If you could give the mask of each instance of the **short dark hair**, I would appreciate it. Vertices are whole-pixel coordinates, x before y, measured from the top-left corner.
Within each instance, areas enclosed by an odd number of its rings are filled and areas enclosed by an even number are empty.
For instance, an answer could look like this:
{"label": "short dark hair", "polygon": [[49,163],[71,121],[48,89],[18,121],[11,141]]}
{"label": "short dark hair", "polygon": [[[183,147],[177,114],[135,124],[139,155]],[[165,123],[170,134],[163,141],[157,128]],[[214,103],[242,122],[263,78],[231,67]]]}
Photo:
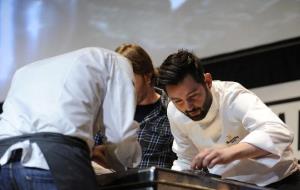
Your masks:
{"label": "short dark hair", "polygon": [[158,85],[165,90],[166,85],[175,85],[183,81],[183,80],[187,75],[191,75],[192,77],[196,82],[204,84],[204,69],[199,58],[192,53],[187,50],[178,50],[178,52],[173,54],[169,55],[161,65],[159,68],[158,73]]}

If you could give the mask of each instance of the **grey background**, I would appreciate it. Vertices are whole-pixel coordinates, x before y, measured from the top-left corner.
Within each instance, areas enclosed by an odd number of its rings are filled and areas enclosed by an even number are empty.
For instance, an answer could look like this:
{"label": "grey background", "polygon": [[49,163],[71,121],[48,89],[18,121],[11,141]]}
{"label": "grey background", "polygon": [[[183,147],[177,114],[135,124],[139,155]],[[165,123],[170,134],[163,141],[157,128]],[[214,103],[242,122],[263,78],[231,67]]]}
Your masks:
{"label": "grey background", "polygon": [[166,56],[180,48],[189,49],[201,57],[206,57],[234,51],[293,37],[300,36],[300,0],[43,0],[0,0],[0,101],[4,100],[13,74],[17,68],[34,61],[40,59],[88,46],[101,46],[112,50],[123,42],[137,43],[145,48],[151,55],[155,65],[159,66]]}

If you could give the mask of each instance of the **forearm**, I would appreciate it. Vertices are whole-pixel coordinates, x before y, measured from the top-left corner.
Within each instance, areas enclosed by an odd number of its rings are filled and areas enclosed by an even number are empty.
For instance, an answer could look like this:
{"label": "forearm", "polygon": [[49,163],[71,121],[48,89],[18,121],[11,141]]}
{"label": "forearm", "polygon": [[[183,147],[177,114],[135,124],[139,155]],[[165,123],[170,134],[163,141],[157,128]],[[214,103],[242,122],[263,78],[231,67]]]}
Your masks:
{"label": "forearm", "polygon": [[231,155],[231,157],[232,161],[241,159],[250,158],[254,158],[264,156],[268,154],[270,154],[270,152],[268,152],[255,146],[248,143],[245,143],[244,142],[228,147],[227,150]]}
{"label": "forearm", "polygon": [[[93,149],[93,153],[92,160],[96,162],[100,165],[106,168],[111,168],[115,170],[116,171],[121,171],[127,168],[127,167],[131,168],[135,167],[139,164],[141,157],[141,149],[139,143],[137,143],[137,141],[128,140],[115,144],[114,143],[99,145],[94,147]],[[127,148],[130,147],[130,149]]]}

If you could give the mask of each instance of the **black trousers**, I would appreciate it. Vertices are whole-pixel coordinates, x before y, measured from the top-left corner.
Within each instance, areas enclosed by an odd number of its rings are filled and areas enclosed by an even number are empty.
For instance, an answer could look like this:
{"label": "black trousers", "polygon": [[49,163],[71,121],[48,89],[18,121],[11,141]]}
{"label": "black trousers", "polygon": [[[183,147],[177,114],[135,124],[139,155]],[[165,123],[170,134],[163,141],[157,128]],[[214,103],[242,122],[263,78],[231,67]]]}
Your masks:
{"label": "black trousers", "polygon": [[59,190],[80,190],[85,189],[92,190],[96,190],[97,188],[96,176],[93,169],[91,165],[90,154],[87,144],[83,141],[77,138],[71,137],[56,133],[38,133],[26,135],[18,136],[10,138],[0,140],[0,158],[10,146],[16,143],[27,139],[38,144],[48,164],[56,185]]}

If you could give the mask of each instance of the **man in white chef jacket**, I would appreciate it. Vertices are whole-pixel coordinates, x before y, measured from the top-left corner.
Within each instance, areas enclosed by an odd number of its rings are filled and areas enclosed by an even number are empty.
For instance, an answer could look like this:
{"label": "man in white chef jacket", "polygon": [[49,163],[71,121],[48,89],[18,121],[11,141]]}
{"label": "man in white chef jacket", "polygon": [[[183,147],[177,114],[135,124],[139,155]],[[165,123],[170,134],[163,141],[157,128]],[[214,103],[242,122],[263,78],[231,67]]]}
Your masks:
{"label": "man in white chef jacket", "polygon": [[181,50],[176,53],[169,55],[159,68],[159,82],[161,87],[165,89],[171,101],[167,111],[171,127],[171,131],[174,137],[173,150],[177,155],[178,159],[174,161],[172,169],[179,170],[208,168],[209,172],[215,174],[222,176],[222,178],[232,179],[257,185],[274,187],[278,189],[299,189],[300,181],[300,174],[298,164],[290,146],[293,140],[293,135],[284,123],[254,94],[236,82],[224,81],[213,81],[210,73],[204,73],[201,60],[196,56],[190,52],[185,50]]}
{"label": "man in white chef jacket", "polygon": [[[19,69],[14,75],[11,86],[3,106],[3,112],[0,118],[0,189],[9,189],[16,187],[23,189],[96,189],[96,178],[90,163],[93,149],[93,160],[115,170],[138,166],[141,155],[140,147],[136,139],[138,125],[133,121],[136,104],[132,69],[126,58],[109,50],[91,47],[82,49],[29,64]],[[104,130],[109,144],[98,147],[94,147],[93,135],[100,129]]]}

